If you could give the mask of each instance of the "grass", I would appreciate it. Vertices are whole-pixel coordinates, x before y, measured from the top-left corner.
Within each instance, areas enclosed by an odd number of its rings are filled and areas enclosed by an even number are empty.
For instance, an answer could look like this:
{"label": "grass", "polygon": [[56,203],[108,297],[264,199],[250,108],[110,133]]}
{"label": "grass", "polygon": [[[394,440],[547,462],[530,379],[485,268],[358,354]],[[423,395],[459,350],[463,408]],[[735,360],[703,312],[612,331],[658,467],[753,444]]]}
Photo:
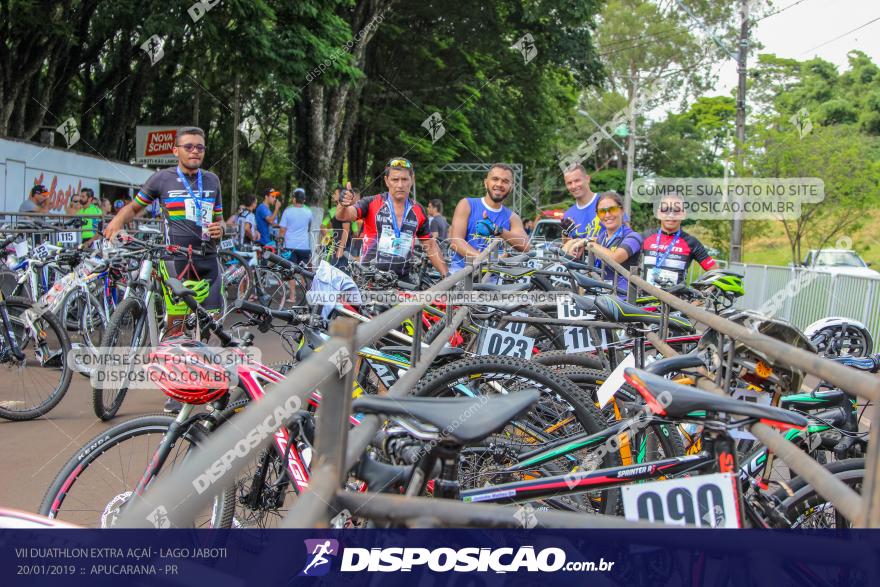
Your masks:
{"label": "grass", "polygon": [[[789,242],[781,222],[772,224],[766,235],[749,239],[749,223],[746,221],[745,228],[744,262],[752,264],[760,264],[780,266],[787,266],[792,261]],[[859,212],[867,216],[861,229],[855,231],[847,236],[852,239],[852,248],[875,269],[880,270],[880,232],[877,228],[880,224],[880,210],[865,210]],[[802,255],[805,256],[807,251],[815,244],[816,239],[807,239],[802,245]],[[703,236],[698,229],[693,231],[698,238]],[[826,248],[835,248],[834,242]]]}

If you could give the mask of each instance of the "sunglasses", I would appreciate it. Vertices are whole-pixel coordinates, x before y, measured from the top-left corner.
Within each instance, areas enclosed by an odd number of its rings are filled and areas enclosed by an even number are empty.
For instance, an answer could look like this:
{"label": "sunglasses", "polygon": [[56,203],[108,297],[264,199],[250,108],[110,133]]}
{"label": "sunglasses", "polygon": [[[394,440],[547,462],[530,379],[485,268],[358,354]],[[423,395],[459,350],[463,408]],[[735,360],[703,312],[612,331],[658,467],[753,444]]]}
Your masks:
{"label": "sunglasses", "polygon": [[616,214],[623,209],[619,206],[615,205],[607,208],[603,208],[597,209],[597,215],[601,217],[610,214]]}
{"label": "sunglasses", "polygon": [[393,159],[388,163],[386,167],[391,168],[399,168],[412,169],[413,167],[412,163],[408,160],[403,158],[396,158],[398,159]]}
{"label": "sunglasses", "polygon": [[199,153],[203,153],[206,149],[205,145],[199,144],[191,144],[187,144],[177,145],[179,148],[183,148],[187,152],[191,152],[194,150]]}

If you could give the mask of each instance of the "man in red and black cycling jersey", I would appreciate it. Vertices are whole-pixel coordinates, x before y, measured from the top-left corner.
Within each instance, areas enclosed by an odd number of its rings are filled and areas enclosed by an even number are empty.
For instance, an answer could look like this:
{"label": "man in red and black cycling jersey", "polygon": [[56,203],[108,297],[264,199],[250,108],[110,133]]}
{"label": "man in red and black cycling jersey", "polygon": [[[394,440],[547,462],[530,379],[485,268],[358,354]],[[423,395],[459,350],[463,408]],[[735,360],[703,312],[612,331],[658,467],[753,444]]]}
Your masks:
{"label": "man in red and black cycling jersey", "polygon": [[353,195],[350,184],[340,197],[336,213],[336,219],[343,222],[353,222],[364,219],[361,264],[375,264],[380,270],[393,271],[401,277],[406,277],[409,271],[407,264],[413,250],[415,239],[420,240],[433,266],[445,277],[449,272],[436,242],[429,232],[427,215],[422,207],[409,198],[414,181],[414,172],[412,164],[404,158],[394,158],[385,166],[384,179],[388,192],[360,200],[353,206]]}
{"label": "man in red and black cycling jersey", "polygon": [[642,236],[642,261],[648,282],[663,287],[684,283],[688,268],[692,260],[696,260],[705,271],[715,267],[715,262],[700,241],[680,228],[685,215],[683,198],[675,194],[669,194],[662,197],[658,211],[661,227],[656,231],[645,231]]}

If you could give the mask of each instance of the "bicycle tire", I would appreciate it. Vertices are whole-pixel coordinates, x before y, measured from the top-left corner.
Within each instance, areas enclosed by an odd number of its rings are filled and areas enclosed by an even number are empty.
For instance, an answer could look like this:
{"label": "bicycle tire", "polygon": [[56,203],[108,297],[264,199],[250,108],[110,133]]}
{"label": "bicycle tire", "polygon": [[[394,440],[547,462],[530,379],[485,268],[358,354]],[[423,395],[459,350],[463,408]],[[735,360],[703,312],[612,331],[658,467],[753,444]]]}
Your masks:
{"label": "bicycle tire", "polygon": [[[41,338],[46,341],[50,331],[54,339],[53,344],[57,343],[58,349],[51,350],[50,357],[45,364],[35,353],[36,365],[55,369],[53,365],[48,364],[57,362],[61,369],[61,379],[46,399],[33,406],[22,409],[10,409],[13,403],[29,403],[22,401],[0,401],[0,418],[16,421],[31,420],[44,415],[50,411],[62,400],[68,389],[72,378],[72,370],[67,361],[71,347],[70,339],[57,316],[50,311],[42,311],[36,319],[40,321]],[[30,340],[19,336],[18,329],[24,335],[24,326],[19,317],[26,311],[31,309],[33,304],[30,300],[22,298],[6,298],[6,304],[12,326],[23,352],[32,347],[34,352],[37,353],[37,344],[30,345]],[[24,395],[30,397],[34,389],[24,389]],[[27,352],[25,352],[26,358],[23,367],[27,368]],[[11,388],[7,382],[4,389]],[[47,348],[39,352],[47,352]],[[25,369],[19,369],[20,373]]]}
{"label": "bicycle tire", "polygon": [[[238,284],[231,284],[237,287],[230,287],[228,283],[226,284],[226,294],[228,302],[233,302],[238,299],[249,300],[253,292],[255,280],[253,268],[248,265],[248,260],[235,251],[227,250],[220,250],[217,253],[223,272],[220,279],[226,279],[225,274],[230,268],[238,266],[242,267],[244,271],[244,275],[238,278]],[[235,296],[231,297],[234,292]]]}
{"label": "bicycle tire", "polygon": [[[263,449],[243,467],[230,487],[233,492],[233,505],[235,509],[229,523],[237,528],[266,528],[273,527],[270,522],[280,522],[291,506],[287,499],[297,500],[300,494],[295,484],[288,477],[285,485],[277,482],[288,475],[287,470],[280,463],[282,456],[274,442]],[[246,490],[254,491],[254,485],[247,482],[254,480],[255,472],[258,467],[263,469],[260,481],[259,495],[264,495],[273,491],[277,491],[282,487],[286,488],[278,507],[269,507],[265,497],[256,509],[247,506]],[[251,403],[251,399],[245,396],[230,403],[217,417],[215,421],[217,427],[222,426]],[[292,447],[298,446],[300,437],[291,435],[290,442]],[[276,476],[271,478],[270,472]],[[283,510],[281,506],[286,506]]]}
{"label": "bicycle tire", "polygon": [[[131,319],[133,324],[131,341],[122,341],[122,344],[134,349],[142,348],[146,342],[147,332],[147,317],[142,300],[135,297],[129,297],[121,302],[111,316],[99,346],[104,349],[118,348],[120,343],[119,338],[126,320]],[[116,390],[109,390],[99,387],[92,387],[92,404],[95,415],[104,422],[111,419],[117,414],[123,402],[129,387],[125,385]]]}
{"label": "bicycle tire", "polygon": [[[575,432],[597,433],[607,429],[607,424],[590,396],[569,380],[546,367],[519,358],[496,356],[469,357],[450,363],[429,374],[418,383],[412,391],[413,395],[428,396],[437,396],[448,395],[450,387],[461,381],[473,381],[479,378],[485,379],[486,374],[507,374],[537,384],[539,388],[550,390],[557,395],[573,409],[580,429]],[[601,492],[602,513],[613,515],[619,513],[620,499],[620,490],[616,488]],[[621,463],[619,453],[605,450],[599,468],[619,466]],[[544,397],[535,407],[539,407],[546,402]]]}
{"label": "bicycle tire", "polygon": [[[119,489],[131,491],[137,484],[146,467],[129,471],[133,476],[129,477],[126,471],[120,471],[109,464],[115,455],[109,454],[111,450],[129,441],[134,444],[135,439],[151,433],[164,435],[175,420],[172,416],[148,415],[123,422],[99,434],[90,440],[65,463],[49,487],[39,507],[38,513],[56,520],[64,502],[87,471],[103,469],[111,473],[103,480],[107,487],[84,480],[90,498],[97,498],[98,504],[102,502],[101,492],[109,488],[111,495],[119,482]],[[215,496],[211,527],[218,528],[227,528],[231,526],[234,509],[234,487],[228,486]],[[185,441],[196,448],[206,440],[208,434],[195,423],[187,428],[177,440],[174,448],[165,463],[165,468],[169,465],[175,450],[179,452]],[[124,495],[124,491],[115,496],[103,509],[100,518],[103,523],[108,508],[118,499]],[[145,460],[150,460],[156,450],[133,450],[138,454],[143,453]],[[99,468],[90,468],[104,454],[108,455],[107,462],[102,461]],[[97,513],[97,509],[86,514]],[[120,455],[119,462],[124,463]],[[127,463],[131,468],[131,459]],[[124,498],[119,507],[125,503]],[[74,496],[77,501],[84,502]]]}
{"label": "bicycle tire", "polygon": [[542,352],[532,357],[533,361],[539,364],[552,367],[573,366],[585,368],[600,371],[604,371],[604,367],[601,360],[597,357],[584,352],[576,353],[568,353],[564,350],[555,350]]}
{"label": "bicycle tire", "polygon": [[262,267],[257,267],[254,272],[257,294],[263,296],[265,299],[258,302],[274,309],[279,310],[283,309],[288,300],[289,290],[289,285],[278,273],[269,269]]}
{"label": "bicycle tire", "polygon": [[[817,493],[815,489],[802,478],[798,476],[791,480],[789,487],[792,492],[791,496],[783,489],[777,490],[774,494],[781,502],[780,509],[788,520],[792,520],[791,528],[813,528],[817,526],[808,526],[804,524],[805,519],[816,514],[825,515],[834,515],[835,527],[842,522],[849,524],[841,515],[837,514],[828,500]],[[839,480],[845,483],[860,493],[865,473],[865,460],[861,458],[853,458],[829,463],[823,466]],[[828,527],[823,524],[822,528]]]}
{"label": "bicycle tire", "polygon": [[[101,341],[109,320],[104,316],[102,304],[93,293],[77,288],[67,293],[61,303],[61,323],[70,331],[76,332],[83,344],[91,348],[96,347],[94,334],[96,330],[101,335],[97,337],[97,344]],[[89,304],[92,309],[92,316],[87,318],[82,311],[82,306],[87,295]]]}

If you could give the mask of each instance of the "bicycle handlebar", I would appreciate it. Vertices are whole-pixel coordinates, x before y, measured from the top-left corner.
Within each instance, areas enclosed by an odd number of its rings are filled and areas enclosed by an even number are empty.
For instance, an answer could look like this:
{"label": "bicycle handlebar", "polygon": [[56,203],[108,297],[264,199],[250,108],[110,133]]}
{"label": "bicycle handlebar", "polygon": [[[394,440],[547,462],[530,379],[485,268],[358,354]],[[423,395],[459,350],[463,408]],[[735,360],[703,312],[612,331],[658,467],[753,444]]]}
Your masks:
{"label": "bicycle handlebar", "polygon": [[200,323],[204,323],[209,331],[216,335],[221,342],[223,346],[232,346],[233,341],[233,337],[223,329],[222,325],[213,318],[198,302],[193,291],[185,287],[181,281],[175,278],[168,278],[165,283],[175,296],[181,299],[185,304],[197,317]]}
{"label": "bicycle handlebar", "polygon": [[235,309],[260,315],[262,316],[281,320],[291,325],[300,324],[309,324],[312,319],[312,315],[307,313],[305,314],[299,314],[295,312],[287,310],[274,310],[268,307],[245,300],[237,300],[234,305]]}
{"label": "bicycle handlebar", "polygon": [[265,260],[302,275],[308,278],[314,278],[314,273],[309,271],[271,251],[263,249],[263,258]]}

